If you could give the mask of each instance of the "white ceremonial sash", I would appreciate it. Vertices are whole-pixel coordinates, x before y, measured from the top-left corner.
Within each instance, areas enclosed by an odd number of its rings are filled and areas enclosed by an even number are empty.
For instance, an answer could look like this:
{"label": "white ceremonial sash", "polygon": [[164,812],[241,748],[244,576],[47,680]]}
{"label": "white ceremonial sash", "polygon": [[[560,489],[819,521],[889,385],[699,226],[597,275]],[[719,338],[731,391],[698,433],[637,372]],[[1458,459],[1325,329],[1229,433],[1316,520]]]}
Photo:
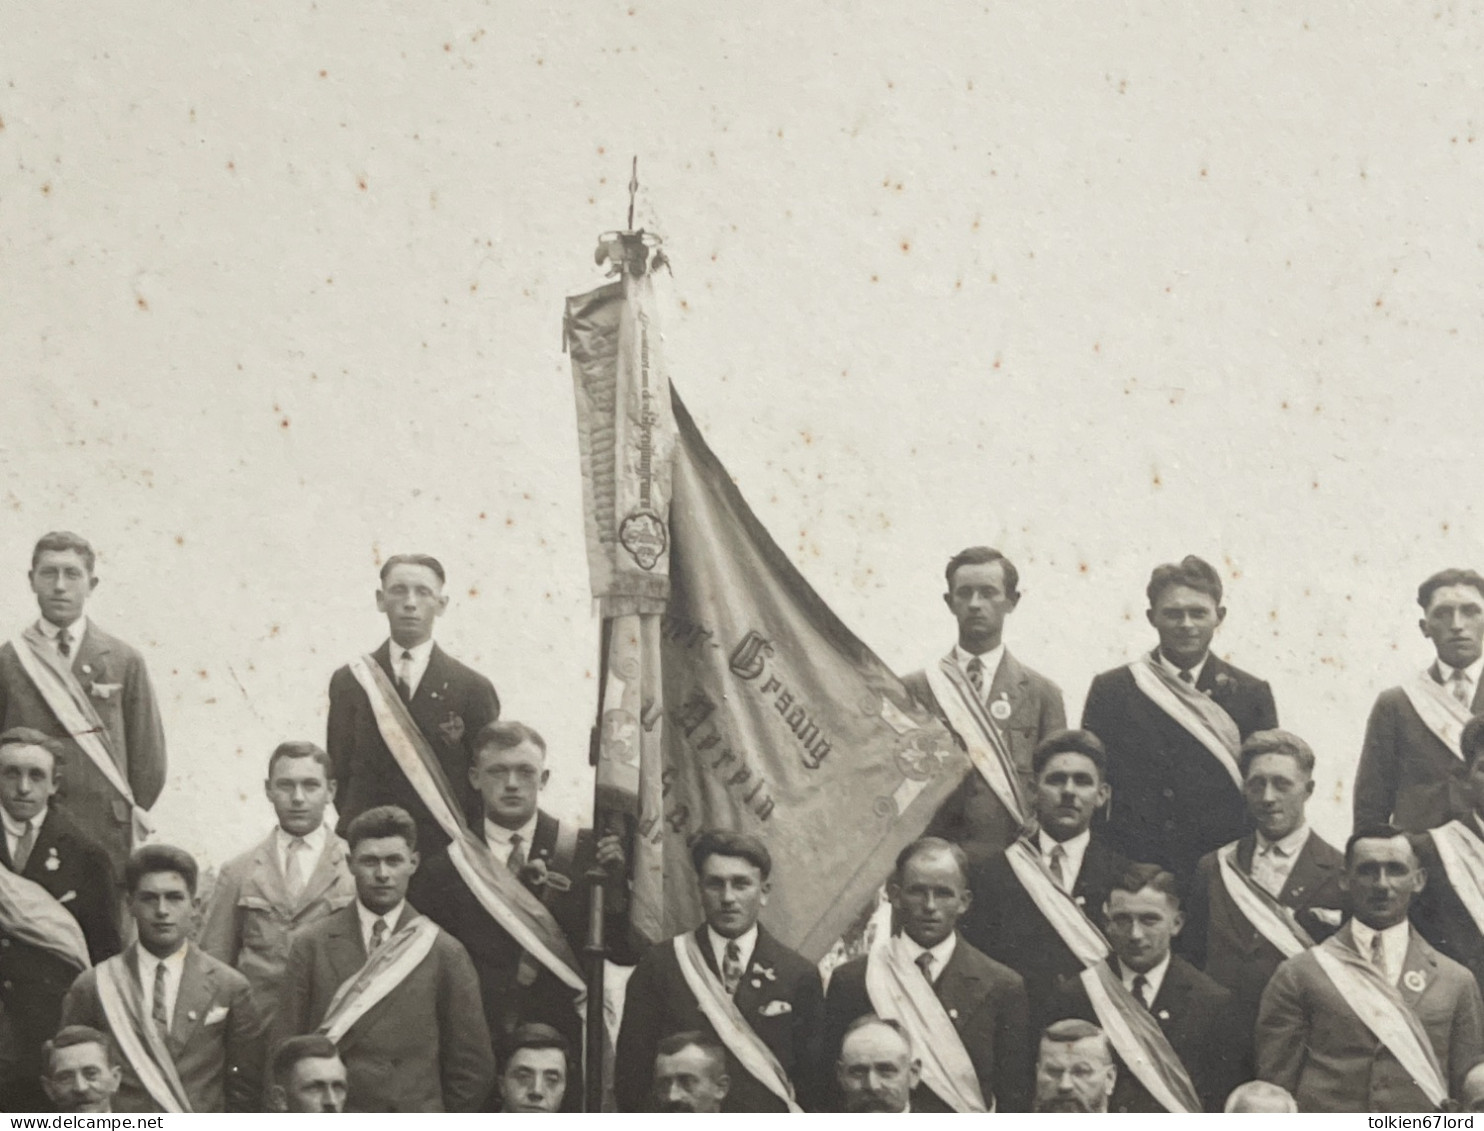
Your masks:
{"label": "white ceremonial sash", "polygon": [[587,986],[561,930],[548,909],[505,866],[494,859],[487,845],[471,832],[435,774],[436,758],[381,668],[371,656],[359,656],[348,665],[367,695],[380,733],[392,755],[438,823],[452,840],[448,850],[450,861],[486,912],[528,953],[581,996]]}
{"label": "white ceremonial sash", "polygon": [[338,1044],[356,1022],[402,983],[428,956],[437,938],[438,926],[425,917],[419,916],[396,931],[370,956],[360,970],[340,986],[332,997],[318,1030]]}
{"label": "white ceremonial sash", "polygon": [[1203,1110],[1187,1072],[1149,1011],[1133,997],[1105,962],[1084,969],[1080,979],[1105,1034],[1127,1068],[1159,1104],[1171,1113],[1195,1113]]}
{"label": "white ceremonial sash", "polygon": [[40,885],[0,865],[0,934],[58,955],[80,971],[88,969],[91,963],[85,937],[77,920],[53,895]]}
{"label": "white ceremonial sash", "polygon": [[70,668],[62,663],[52,647],[33,626],[12,638],[11,642],[22,668],[63,728],[131,808],[134,843],[140,843],[154,831],[146,811],[136,803],[130,785],[110,752],[107,730]]}
{"label": "white ceremonial sash", "polygon": [[1311,950],[1321,969],[1365,1026],[1391,1053],[1433,1104],[1440,1107],[1448,1100],[1448,1087],[1429,1039],[1416,1015],[1392,986],[1383,981],[1374,968],[1336,937]]}
{"label": "white ceremonial sash", "polygon": [[1480,932],[1484,935],[1484,843],[1463,823],[1456,820],[1429,831],[1449,882]]}
{"label": "white ceremonial sash", "polygon": [[902,936],[890,936],[873,947],[866,961],[865,984],[873,1008],[879,1016],[899,1022],[907,1031],[914,1053],[921,1059],[923,1083],[958,1113],[992,1111],[993,1096],[987,1106],[974,1066],[954,1025],[928,979],[906,954]]}
{"label": "white ceremonial sash", "polygon": [[1101,932],[1069,894],[1058,887],[1046,869],[1039,854],[1022,838],[1006,848],[1006,859],[1013,872],[1036,906],[1079,961],[1088,966],[1103,962],[1110,953],[1109,945]]}
{"label": "white ceremonial sash", "polygon": [[793,1085],[771,1049],[761,1040],[742,1015],[720,981],[706,964],[694,934],[688,932],[673,938],[673,946],[683,978],[718,1037],[745,1070],[787,1105],[789,1112],[802,1112],[795,1099]]}
{"label": "white ceremonial sash", "polygon": [[1416,712],[1423,722],[1456,757],[1463,759],[1461,740],[1463,727],[1472,717],[1471,711],[1451,695],[1443,686],[1433,679],[1430,671],[1424,670],[1402,683],[1402,689]]}
{"label": "white ceremonial sash", "polygon": [[953,729],[962,739],[974,766],[1018,825],[1026,826],[1028,810],[1022,795],[1019,777],[1003,738],[970,684],[950,657],[929,663],[924,670],[928,684]]}
{"label": "white ceremonial sash", "polygon": [[162,1111],[170,1113],[192,1113],[192,1108],[171,1056],[154,1022],[143,1015],[142,994],[137,981],[128,970],[126,955],[132,955],[132,950],[107,959],[96,968],[96,985],[100,1003],[112,1034],[122,1054],[146,1091]]}
{"label": "white ceremonial sash", "polygon": [[1237,866],[1237,842],[1233,842],[1216,851],[1223,886],[1241,913],[1264,938],[1279,950],[1286,959],[1313,947],[1313,941],[1292,917],[1290,909],[1283,907]]}
{"label": "white ceremonial sash", "polygon": [[1238,759],[1241,741],[1240,733],[1234,721],[1220,706],[1203,693],[1171,676],[1159,665],[1145,656],[1129,662],[1129,669],[1139,690],[1196,739],[1217,759],[1240,791],[1244,787]]}

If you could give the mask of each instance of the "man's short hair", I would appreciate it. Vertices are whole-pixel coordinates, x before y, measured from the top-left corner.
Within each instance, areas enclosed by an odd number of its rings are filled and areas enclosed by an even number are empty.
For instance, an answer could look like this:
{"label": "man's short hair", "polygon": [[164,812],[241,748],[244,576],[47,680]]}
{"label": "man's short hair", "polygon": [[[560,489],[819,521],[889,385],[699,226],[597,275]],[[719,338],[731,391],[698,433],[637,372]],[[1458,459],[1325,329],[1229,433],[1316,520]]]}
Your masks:
{"label": "man's short hair", "polygon": [[894,882],[900,883],[906,866],[919,855],[946,851],[954,860],[966,886],[969,881],[969,865],[967,855],[961,846],[945,839],[933,836],[924,836],[906,845],[897,855],[892,878]]}
{"label": "man's short hair", "polygon": [[1484,599],[1484,577],[1474,570],[1459,568],[1448,568],[1435,573],[1422,582],[1418,589],[1417,601],[1425,613],[1433,595],[1440,588],[1458,585],[1473,587]]}
{"label": "man's short hair", "polygon": [[[327,780],[334,780],[334,770],[327,752],[312,742],[301,740],[291,740],[279,744],[270,755],[268,766],[268,777],[271,781],[276,763],[282,759],[294,759],[309,758],[324,769]],[[0,736],[0,743],[3,743],[3,736]]]}
{"label": "man's short hair", "polygon": [[1233,1113],[1238,1104],[1247,1099],[1273,1101],[1284,1104],[1283,1111],[1296,1113],[1298,1110],[1294,1096],[1281,1086],[1263,1080],[1252,1080],[1240,1085],[1231,1092],[1224,1103],[1223,1113]]}
{"label": "man's short hair", "polygon": [[961,566],[986,564],[1000,561],[1006,596],[1012,599],[1018,598],[1018,569],[1002,552],[982,545],[967,548],[952,556],[945,569],[945,578],[948,590],[952,592],[954,574]]}
{"label": "man's short hair", "polygon": [[345,836],[349,850],[353,853],[360,842],[367,839],[402,837],[406,842],[410,850],[415,851],[417,847],[417,824],[404,808],[392,805],[384,805],[367,809],[352,820],[348,825]]}
{"label": "man's short hair", "polygon": [[1095,764],[1101,778],[1106,779],[1107,771],[1107,753],[1104,744],[1093,732],[1082,729],[1065,728],[1051,732],[1035,747],[1032,757],[1033,776],[1039,776],[1046,764],[1053,756],[1063,753],[1075,753],[1085,756]]}
{"label": "man's short hair", "polygon": [[43,1044],[41,1052],[41,1060],[44,1072],[48,1074],[52,1071],[54,1053],[62,1049],[87,1044],[97,1044],[103,1048],[106,1061],[110,1066],[120,1066],[120,1060],[117,1052],[108,1036],[97,1029],[85,1025],[75,1024],[62,1027],[52,1038]]}
{"label": "man's short hair", "polygon": [[704,1053],[721,1072],[726,1072],[727,1055],[724,1047],[717,1038],[698,1030],[676,1032],[663,1038],[656,1044],[656,1059],[660,1056],[673,1056],[692,1046]]}
{"label": "man's short hair", "polygon": [[1355,829],[1344,845],[1344,866],[1348,869],[1352,864],[1355,846],[1359,841],[1367,839],[1390,840],[1400,837],[1407,840],[1415,858],[1417,850],[1404,831],[1389,824],[1374,824]]}
{"label": "man's short hair", "polygon": [[1241,775],[1245,780],[1251,761],[1262,755],[1283,755],[1293,758],[1304,775],[1312,778],[1315,765],[1315,755],[1307,743],[1297,735],[1285,730],[1275,728],[1252,733],[1242,743],[1239,756],[1239,767]]}
{"label": "man's short hair", "polygon": [[62,741],[31,727],[12,727],[0,734],[0,750],[13,746],[34,746],[44,749],[52,755],[53,763],[53,777],[55,778],[63,765],[65,754],[65,745]]}
{"label": "man's short hair", "polygon": [[1137,863],[1129,866],[1111,885],[1110,891],[1121,891],[1131,894],[1136,894],[1147,889],[1152,888],[1168,897],[1177,910],[1180,905],[1180,891],[1178,881],[1174,875],[1157,864],[1147,863]]}
{"label": "man's short hair", "polygon": [[1194,555],[1188,555],[1177,564],[1168,563],[1157,566],[1152,572],[1146,591],[1149,607],[1153,610],[1162,592],[1173,586],[1183,586],[1210,596],[1216,605],[1220,606],[1223,594],[1222,582],[1214,568],[1204,560]]}
{"label": "man's short hair", "polygon": [[196,894],[198,878],[198,866],[191,854],[176,846],[165,844],[146,844],[133,850],[127,860],[125,867],[125,889],[131,895],[135,892],[144,876],[159,873],[176,873],[183,879],[191,896]]}
{"label": "man's short hair", "polygon": [[1480,753],[1484,753],[1484,715],[1472,717],[1465,725],[1460,736],[1460,746],[1466,765],[1472,766]]}
{"label": "man's short hair", "polygon": [[1110,1042],[1102,1029],[1091,1022],[1081,1019],[1072,1018],[1057,1021],[1046,1027],[1041,1034],[1041,1041],[1056,1044],[1075,1044],[1085,1039],[1094,1038],[1099,1039],[1104,1056],[1112,1062],[1112,1050]]}
{"label": "man's short hair", "polygon": [[698,834],[691,843],[690,854],[695,873],[699,876],[706,860],[712,856],[723,856],[741,858],[759,869],[763,880],[768,880],[772,865],[771,855],[762,840],[750,834],[724,830],[705,830]]}
{"label": "man's short hair", "polygon": [[523,723],[513,720],[497,720],[486,724],[476,733],[471,748],[474,764],[478,765],[478,759],[488,750],[502,751],[515,748],[524,743],[533,743],[545,754],[547,749],[545,741],[535,729]]}
{"label": "man's short hair", "polygon": [[555,1049],[561,1051],[570,1071],[572,1060],[571,1044],[563,1034],[548,1024],[532,1022],[520,1025],[501,1041],[498,1048],[500,1069],[502,1073],[512,1057],[521,1050]]}
{"label": "man's short hair", "polygon": [[908,1050],[909,1059],[913,1052],[913,1043],[910,1035],[905,1026],[899,1021],[893,1018],[884,1017],[874,1013],[867,1013],[856,1018],[847,1025],[843,1032],[841,1041],[842,1047],[845,1039],[858,1030],[874,1025],[883,1026],[896,1032],[902,1039]]}
{"label": "man's short hair", "polygon": [[288,1037],[276,1045],[271,1058],[271,1082],[285,1087],[294,1068],[300,1061],[338,1058],[339,1054],[336,1044],[327,1035],[317,1033]]}
{"label": "man's short hair", "polygon": [[86,539],[70,531],[55,531],[43,535],[35,545],[30,566],[34,570],[42,554],[46,552],[76,552],[82,560],[89,575],[93,574],[95,566],[95,552]]}
{"label": "man's short hair", "polygon": [[424,567],[432,571],[438,579],[440,586],[446,584],[446,574],[443,566],[439,560],[427,554],[412,553],[410,554],[395,554],[388,558],[382,566],[379,575],[380,580],[384,586],[388,574],[397,566],[406,565]]}

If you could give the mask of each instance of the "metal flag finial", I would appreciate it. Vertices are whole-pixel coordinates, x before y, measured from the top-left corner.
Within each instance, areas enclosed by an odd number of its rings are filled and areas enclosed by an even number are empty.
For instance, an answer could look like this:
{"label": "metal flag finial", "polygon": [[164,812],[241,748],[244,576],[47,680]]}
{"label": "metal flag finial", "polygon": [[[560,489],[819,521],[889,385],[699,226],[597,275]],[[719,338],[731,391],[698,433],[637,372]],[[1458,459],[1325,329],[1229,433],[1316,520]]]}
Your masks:
{"label": "metal flag finial", "polygon": [[634,227],[635,200],[639,184],[637,178],[637,154],[632,158],[631,178],[628,185],[629,195],[629,203],[627,219],[627,230],[632,231]]}

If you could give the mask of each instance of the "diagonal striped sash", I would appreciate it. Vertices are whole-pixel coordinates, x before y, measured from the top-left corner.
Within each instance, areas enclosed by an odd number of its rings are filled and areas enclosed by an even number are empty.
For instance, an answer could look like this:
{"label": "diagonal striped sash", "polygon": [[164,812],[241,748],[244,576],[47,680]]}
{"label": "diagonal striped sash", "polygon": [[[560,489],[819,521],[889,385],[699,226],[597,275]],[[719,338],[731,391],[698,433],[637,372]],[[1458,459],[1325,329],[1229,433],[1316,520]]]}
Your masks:
{"label": "diagonal striped sash", "polygon": [[1240,791],[1243,783],[1238,760],[1241,738],[1237,725],[1223,709],[1206,695],[1169,674],[1163,666],[1147,657],[1140,657],[1128,665],[1137,687],[1155,704],[1202,744],[1222,766]]}
{"label": "diagonal striped sash", "polygon": [[925,667],[924,674],[951,727],[962,739],[973,764],[1013,819],[1023,828],[1027,823],[1029,812],[1018,773],[1004,740],[979,697],[950,656]]}
{"label": "diagonal striped sash", "polygon": [[1461,740],[1463,727],[1472,716],[1470,711],[1433,678],[1430,671],[1425,670],[1415,674],[1401,685],[1404,693],[1424,724],[1458,758],[1463,759]]}
{"label": "diagonal striped sash", "polygon": [[352,1026],[367,1012],[400,985],[422,962],[430,952],[436,940],[439,928],[430,920],[420,915],[396,931],[369,957],[361,969],[344,982],[333,995],[317,1030],[338,1044]]}
{"label": "diagonal striped sash", "polygon": [[1225,889],[1241,913],[1264,938],[1287,959],[1313,946],[1314,942],[1298,923],[1290,909],[1282,905],[1239,868],[1237,861],[1237,842],[1233,842],[1216,851],[1219,871]]}
{"label": "diagonal striped sash", "polygon": [[136,978],[131,975],[125,955],[132,955],[132,950],[108,959],[96,967],[96,985],[100,1003],[112,1034],[122,1054],[145,1090],[162,1111],[172,1113],[192,1113],[192,1107],[171,1055],[153,1021],[144,1015],[141,989]]}

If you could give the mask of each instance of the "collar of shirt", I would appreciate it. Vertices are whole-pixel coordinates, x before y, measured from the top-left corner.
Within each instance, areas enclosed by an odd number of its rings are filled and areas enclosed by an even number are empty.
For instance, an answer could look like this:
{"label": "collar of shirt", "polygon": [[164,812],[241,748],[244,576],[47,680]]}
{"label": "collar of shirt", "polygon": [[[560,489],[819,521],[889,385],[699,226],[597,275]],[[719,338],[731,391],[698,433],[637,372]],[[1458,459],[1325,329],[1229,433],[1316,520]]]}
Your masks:
{"label": "collar of shirt", "polygon": [[287,875],[289,844],[296,839],[302,839],[309,850],[309,870],[313,869],[323,852],[329,832],[322,821],[314,830],[301,838],[297,838],[280,827],[275,829],[275,845],[281,870]]}
{"label": "collar of shirt", "polygon": [[16,841],[25,834],[26,826],[31,825],[38,837],[49,809],[43,808],[37,815],[25,822],[19,821],[0,808],[0,821],[3,825],[6,836],[12,841]]}
{"label": "collar of shirt", "polygon": [[1255,835],[1255,853],[1262,853],[1271,848],[1279,859],[1291,860],[1296,857],[1306,842],[1311,832],[1305,823],[1277,841],[1268,841],[1259,830]]}
{"label": "collar of shirt", "polygon": [[1188,669],[1183,669],[1165,656],[1160,648],[1156,648],[1154,654],[1157,660],[1166,670],[1177,678],[1182,670],[1189,670],[1193,685],[1199,683],[1203,671],[1210,657],[1209,650],[1197,664]]}
{"label": "collar of shirt", "polygon": [[396,928],[399,920],[406,906],[405,900],[383,915],[377,915],[370,910],[357,898],[356,907],[361,930],[363,945],[368,955],[371,949],[371,940],[374,924],[379,919],[386,920],[388,937]]}
{"label": "collar of shirt", "polygon": [[730,940],[720,935],[708,925],[707,931],[718,973],[723,969],[725,950],[728,941],[735,941],[738,945],[741,965],[744,975],[749,969],[758,938],[758,927],[755,923],[749,930],[734,940]]}
{"label": "collar of shirt", "polygon": [[[74,657],[77,648],[86,633],[87,625],[87,619],[85,615],[81,615],[77,620],[67,627]],[[61,627],[43,617],[38,619],[37,626],[42,634],[54,645],[61,630]]]}
{"label": "collar of shirt", "polygon": [[1382,951],[1386,979],[1393,984],[1399,979],[1405,965],[1406,952],[1410,943],[1410,923],[1406,920],[1378,932],[1353,917],[1350,921],[1354,940],[1362,959],[1370,960],[1374,937],[1379,933],[1382,941]]}
{"label": "collar of shirt", "polygon": [[411,654],[411,669],[409,679],[409,688],[412,693],[416,692],[429,664],[432,650],[435,645],[432,637],[413,648],[405,648],[389,638],[388,643],[390,663],[394,682],[398,675],[403,654],[407,652]]}
{"label": "collar of shirt", "polygon": [[189,943],[185,943],[170,955],[163,958],[157,957],[142,946],[136,948],[137,967],[144,994],[144,1015],[149,1018],[153,1012],[153,993],[156,966],[165,967],[165,1015],[173,1021],[175,1008]]}
{"label": "collar of shirt", "polygon": [[537,822],[537,815],[533,815],[529,821],[519,829],[512,830],[500,825],[486,817],[484,823],[486,841],[493,855],[503,864],[507,864],[512,850],[511,838],[518,833],[522,839],[522,845],[529,860]]}
{"label": "collar of shirt", "polygon": [[[1160,963],[1144,973],[1147,985],[1147,999],[1151,1006],[1158,996],[1171,962],[1171,956],[1168,952]],[[1131,993],[1137,973],[1126,967],[1119,959],[1118,968],[1123,984]]]}
{"label": "collar of shirt", "polygon": [[1037,840],[1040,853],[1049,866],[1052,851],[1059,843],[1065,853],[1066,861],[1064,872],[1069,891],[1074,884],[1077,878],[1090,841],[1090,830],[1085,830],[1081,833],[1065,841],[1059,842],[1050,837],[1044,830],[1037,830]]}
{"label": "collar of shirt", "polygon": [[1437,660],[1437,669],[1442,678],[1443,685],[1447,686],[1452,680],[1456,672],[1461,671],[1465,674],[1471,687],[1478,689],[1481,673],[1484,669],[1484,655],[1465,668],[1456,669],[1445,663],[1441,659]]}
{"label": "collar of shirt", "polygon": [[957,935],[956,930],[934,947],[928,948],[922,946],[903,933],[899,936],[902,946],[910,961],[916,964],[917,959],[924,953],[932,953],[933,961],[930,970],[934,983],[940,977],[955,951],[957,943]]}
{"label": "collar of shirt", "polygon": [[[978,656],[983,669],[984,694],[987,699],[991,687],[1001,665],[1006,648],[1002,643],[994,648]],[[967,665],[976,655],[965,650],[959,645],[955,643],[952,654],[955,662],[967,677]]]}

